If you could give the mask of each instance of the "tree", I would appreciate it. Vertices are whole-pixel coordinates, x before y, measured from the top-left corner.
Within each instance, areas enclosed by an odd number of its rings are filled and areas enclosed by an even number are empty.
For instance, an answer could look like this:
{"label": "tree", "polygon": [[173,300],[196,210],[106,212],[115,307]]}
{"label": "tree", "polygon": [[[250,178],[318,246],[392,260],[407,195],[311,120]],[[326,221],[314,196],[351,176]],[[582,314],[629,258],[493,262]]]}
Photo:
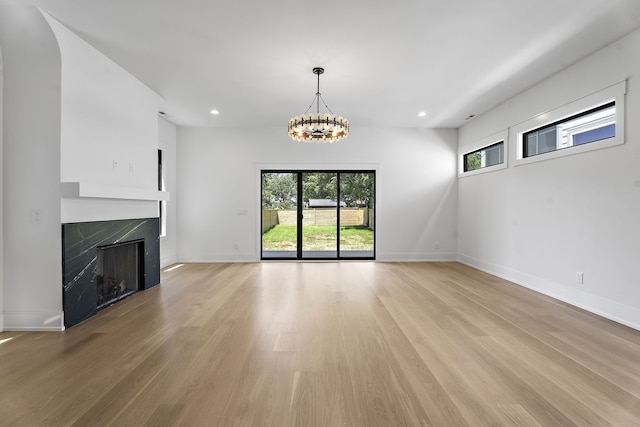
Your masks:
{"label": "tree", "polygon": [[465,171],[471,171],[482,168],[481,167],[481,163],[482,163],[481,157],[481,153],[480,152],[477,152],[466,155],[466,167]]}
{"label": "tree", "polygon": [[340,175],[341,197],[349,207],[373,207],[374,189],[374,173],[358,172],[353,173],[341,173]]}
{"label": "tree", "polygon": [[309,173],[303,173],[303,177],[302,184],[303,188],[304,200],[307,201],[310,199],[335,199],[337,196],[337,173],[317,172],[311,172]]}
{"label": "tree", "polygon": [[[293,209],[297,204],[297,173],[273,172],[264,172],[262,176],[262,207],[268,209]],[[374,200],[374,173],[364,172],[340,172],[340,199],[345,202],[348,207],[373,207]],[[302,177],[302,184],[304,201],[307,202],[311,199],[327,199],[336,200],[338,196],[337,186],[338,178],[338,172],[303,172]]]}
{"label": "tree", "polygon": [[296,173],[262,173],[262,207],[268,209],[291,209],[295,207],[297,202],[296,198],[297,194]]}

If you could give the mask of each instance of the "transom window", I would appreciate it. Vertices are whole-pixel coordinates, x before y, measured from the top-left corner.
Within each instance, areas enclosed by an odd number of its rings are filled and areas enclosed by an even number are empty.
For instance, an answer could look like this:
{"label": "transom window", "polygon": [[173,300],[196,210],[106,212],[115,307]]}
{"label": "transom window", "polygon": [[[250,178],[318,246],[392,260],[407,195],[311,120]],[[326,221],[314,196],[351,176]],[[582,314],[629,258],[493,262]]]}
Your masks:
{"label": "transom window", "polygon": [[463,160],[464,172],[467,172],[504,163],[504,141],[500,141],[493,144],[463,155]]}
{"label": "transom window", "polygon": [[523,157],[529,157],[541,154],[615,137],[616,133],[616,106],[614,101],[567,118],[527,132],[523,134]]}
{"label": "transom window", "polygon": [[510,140],[514,139],[516,152],[514,162],[516,166],[594,151],[624,144],[625,140],[624,132],[626,80],[617,83],[535,116],[510,128]]}
{"label": "transom window", "polygon": [[458,148],[458,177],[464,177],[493,172],[507,168],[508,157],[508,128],[468,145]]}

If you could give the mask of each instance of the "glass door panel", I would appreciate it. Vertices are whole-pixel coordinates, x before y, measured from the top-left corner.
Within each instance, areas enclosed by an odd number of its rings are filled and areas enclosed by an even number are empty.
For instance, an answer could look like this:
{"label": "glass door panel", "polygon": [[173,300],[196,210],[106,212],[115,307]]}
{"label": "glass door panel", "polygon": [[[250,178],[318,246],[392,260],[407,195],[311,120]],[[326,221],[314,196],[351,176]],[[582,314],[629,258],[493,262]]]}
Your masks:
{"label": "glass door panel", "polygon": [[302,216],[302,258],[337,258],[338,251],[337,226],[337,214],[338,210],[337,193],[337,172],[302,172],[302,198],[304,205]]}
{"label": "glass door panel", "polygon": [[340,231],[340,258],[374,258],[375,243],[374,239],[375,233],[374,209],[375,205],[375,172],[341,172],[339,176],[341,205],[340,210]]}
{"label": "glass door panel", "polygon": [[262,219],[262,259],[275,258],[279,259],[286,258],[298,258],[298,181],[298,174],[290,172],[263,172],[261,177]]}

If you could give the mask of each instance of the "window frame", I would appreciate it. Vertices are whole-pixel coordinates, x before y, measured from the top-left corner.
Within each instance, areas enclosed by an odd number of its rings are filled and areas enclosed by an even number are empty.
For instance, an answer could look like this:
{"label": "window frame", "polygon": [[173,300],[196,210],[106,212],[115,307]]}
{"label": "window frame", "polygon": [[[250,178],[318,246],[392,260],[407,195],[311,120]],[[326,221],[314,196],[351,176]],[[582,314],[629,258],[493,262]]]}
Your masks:
{"label": "window frame", "polygon": [[[515,149],[516,153],[514,164],[516,166],[568,156],[624,144],[625,140],[625,104],[626,84],[625,80],[559,107],[537,115],[512,127],[510,135],[516,146]],[[525,157],[525,135],[533,131],[543,129],[550,126],[568,121],[613,102],[615,105],[615,136],[583,144],[575,145],[543,153]]]}
{"label": "window frame", "polygon": [[303,175],[310,173],[336,173],[336,200],[342,200],[340,176],[344,174],[365,173],[373,176],[373,232],[373,248],[370,255],[364,256],[353,256],[350,251],[341,249],[341,218],[340,211],[343,207],[341,203],[336,202],[336,246],[335,257],[332,250],[327,251],[327,256],[305,256],[305,252],[314,252],[304,250],[302,243],[303,239],[303,214],[305,207],[303,203],[297,203],[296,207],[297,213],[296,217],[297,236],[295,257],[291,254],[280,256],[265,256],[263,241],[263,232],[259,232],[258,247],[260,260],[265,261],[290,260],[305,261],[334,260],[376,260],[377,240],[377,224],[376,220],[377,198],[377,168],[365,169],[357,169],[313,168],[307,169],[280,167],[268,167],[262,168],[256,163],[256,171],[259,175],[260,182],[259,187],[260,192],[259,197],[259,217],[260,225],[257,230],[262,230],[263,206],[263,182],[262,178],[263,174],[284,173],[296,175],[297,187],[296,200],[303,200],[304,196],[303,183]]}
{"label": "window frame", "polygon": [[[458,177],[465,177],[505,169],[508,167],[509,149],[508,131],[506,128],[505,130],[484,138],[472,144],[462,147],[458,151]],[[465,161],[465,156],[484,149],[503,142],[503,161],[502,163],[473,170],[469,171],[464,171]]]}
{"label": "window frame", "polygon": [[[159,231],[159,237],[163,238],[167,237],[167,200],[159,200],[158,203]],[[163,161],[164,159],[164,150],[159,148],[157,149],[158,161],[158,181],[157,183],[158,187],[158,191],[166,192],[165,177],[165,170]]]}

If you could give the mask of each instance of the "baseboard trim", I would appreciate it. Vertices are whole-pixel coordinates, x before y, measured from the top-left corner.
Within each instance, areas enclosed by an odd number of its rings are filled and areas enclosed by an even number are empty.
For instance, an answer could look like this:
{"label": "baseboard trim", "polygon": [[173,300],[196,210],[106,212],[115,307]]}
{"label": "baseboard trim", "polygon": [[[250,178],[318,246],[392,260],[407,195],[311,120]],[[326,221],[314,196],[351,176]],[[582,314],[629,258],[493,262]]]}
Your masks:
{"label": "baseboard trim", "polygon": [[240,263],[255,262],[259,261],[259,257],[257,258],[255,252],[232,252],[230,253],[216,253],[200,255],[194,255],[178,256],[176,261],[173,263]]}
{"label": "baseboard trim", "polygon": [[60,311],[5,311],[3,314],[3,331],[60,331],[64,330],[64,312]]}
{"label": "baseboard trim", "polygon": [[463,254],[458,254],[458,261],[464,264],[503,279],[590,312],[634,329],[640,330],[640,309],[623,304],[564,285],[506,267]]}
{"label": "baseboard trim", "polygon": [[[386,253],[380,253],[376,254],[376,261],[387,262],[449,262],[458,261],[457,254],[455,253],[434,252],[430,253],[413,253],[390,252]],[[209,255],[193,256],[179,256],[177,261],[171,263],[216,263],[225,262],[234,263],[261,262],[260,257],[254,253],[218,253]],[[313,259],[307,259],[304,261],[310,261]]]}
{"label": "baseboard trim", "polygon": [[174,256],[170,256],[172,257],[164,257],[160,259],[160,268],[163,269],[174,264],[178,263],[177,258]]}
{"label": "baseboard trim", "polygon": [[434,262],[457,261],[457,253],[435,252],[416,253],[392,252],[384,252],[382,253],[378,253],[376,257],[378,261],[389,262]]}

